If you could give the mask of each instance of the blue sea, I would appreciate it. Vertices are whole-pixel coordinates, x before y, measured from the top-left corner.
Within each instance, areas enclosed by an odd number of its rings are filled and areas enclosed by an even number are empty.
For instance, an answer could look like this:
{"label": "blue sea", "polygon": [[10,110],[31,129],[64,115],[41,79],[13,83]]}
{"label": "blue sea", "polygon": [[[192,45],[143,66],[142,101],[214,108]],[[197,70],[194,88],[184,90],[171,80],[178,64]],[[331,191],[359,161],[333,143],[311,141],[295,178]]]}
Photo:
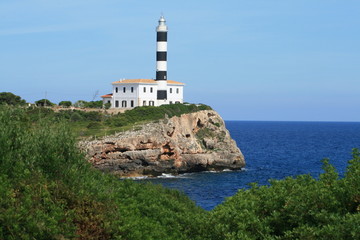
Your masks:
{"label": "blue sea", "polygon": [[226,199],[224,198],[234,195],[240,189],[249,188],[249,183],[256,182],[261,185],[268,184],[268,179],[281,179],[302,174],[310,174],[317,178],[322,172],[322,159],[329,158],[331,164],[335,166],[341,176],[345,173],[348,161],[351,157],[352,148],[360,148],[360,122],[271,122],[249,121],[226,121],[226,125],[232,137],[245,156],[246,166],[243,170],[235,171],[194,173],[175,176],[164,175],[164,177],[150,180],[146,180],[166,187],[180,190],[186,194],[200,206],[209,211]]}

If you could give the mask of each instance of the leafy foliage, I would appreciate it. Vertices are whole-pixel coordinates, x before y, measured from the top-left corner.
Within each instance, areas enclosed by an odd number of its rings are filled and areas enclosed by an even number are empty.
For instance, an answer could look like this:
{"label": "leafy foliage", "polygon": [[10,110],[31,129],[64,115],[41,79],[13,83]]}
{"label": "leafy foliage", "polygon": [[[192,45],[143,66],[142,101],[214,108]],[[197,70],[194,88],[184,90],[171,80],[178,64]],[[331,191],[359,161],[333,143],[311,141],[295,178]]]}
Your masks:
{"label": "leafy foliage", "polygon": [[99,109],[103,108],[103,102],[102,100],[96,101],[89,101],[89,102],[82,100],[80,100],[74,103],[75,108],[76,107],[81,108],[95,108]]}
{"label": "leafy foliage", "polygon": [[199,227],[204,220],[205,212],[198,207],[184,195],[178,192],[149,184],[139,184],[132,181],[119,181],[116,177],[104,174],[92,169],[76,146],[75,138],[67,127],[65,123],[45,120],[38,120],[42,123],[34,125],[23,109],[13,109],[2,106],[0,115],[0,239],[71,239],[75,238],[84,239],[195,239],[202,234],[203,228]]}
{"label": "leafy foliage", "polygon": [[[78,111],[66,111],[58,113],[46,108],[37,108],[25,109],[6,106],[0,106],[0,239],[235,239],[360,239],[360,153],[355,148],[344,178],[340,178],[327,159],[323,160],[323,172],[317,180],[309,175],[302,175],[294,178],[290,177],[283,180],[271,180],[269,186],[259,186],[255,184],[248,190],[241,190],[209,213],[199,208],[182,193],[155,185],[127,180],[119,181],[116,177],[102,173],[91,168],[76,145],[76,140],[72,129],[68,126],[72,118],[93,119],[87,122],[90,129],[106,122],[103,115],[96,121],[97,114]],[[141,108],[136,110],[148,114],[152,120],[159,116],[151,110]],[[133,113],[123,119],[141,121],[141,115]],[[181,109],[162,109],[169,115],[180,114]],[[74,124],[81,123],[77,119]]]}
{"label": "leafy foliage", "polygon": [[47,99],[41,99],[37,101],[35,101],[35,104],[38,106],[44,107],[45,106],[52,106],[56,105],[49,100]]}
{"label": "leafy foliage", "polygon": [[302,175],[295,178],[287,178],[283,180],[270,180],[270,186],[258,186],[254,184],[250,190],[240,190],[235,196],[231,197],[223,204],[217,207],[212,213],[211,223],[215,226],[210,235],[215,239],[360,239],[360,233],[360,171],[360,159],[358,150],[354,150],[353,155],[345,178],[339,179],[337,172],[327,159],[323,160],[325,172],[317,180],[309,175]]}
{"label": "leafy foliage", "polygon": [[171,105],[162,105],[158,107],[151,106],[147,106],[137,107],[124,113],[120,113],[112,118],[107,120],[107,124],[114,126],[122,126],[131,125],[137,122],[146,121],[153,121],[157,120],[162,119],[167,116],[168,117],[179,116],[182,114],[200,111],[203,110],[211,110],[211,107],[206,105],[184,104],[173,104]]}
{"label": "leafy foliage", "polygon": [[87,105],[87,102],[83,100],[79,100],[74,103],[74,107],[82,108],[85,107],[86,103]]}
{"label": "leafy foliage", "polygon": [[14,94],[10,92],[1,92],[0,95],[0,106],[1,104],[14,105],[12,106],[21,105],[25,105],[26,103],[26,101],[22,99],[21,98],[21,97]]}
{"label": "leafy foliage", "polygon": [[[146,106],[148,107],[140,107],[121,113],[114,115],[110,115],[105,112],[76,110],[63,110],[56,112],[48,108],[27,108],[27,114],[33,122],[39,121],[41,119],[47,118],[53,121],[66,120],[70,128],[79,136],[91,136],[95,135],[100,136],[122,131],[129,129],[135,125],[141,123],[159,120],[165,117],[180,116],[181,114],[199,111],[201,110],[212,109],[205,105],[193,105],[174,104],[172,105],[165,105],[158,107]],[[87,103],[83,102],[85,107]]]}
{"label": "leafy foliage", "polygon": [[101,100],[97,101],[94,101],[86,102],[84,105],[85,108],[96,108],[100,109],[103,108],[103,101]]}
{"label": "leafy foliage", "polygon": [[111,107],[111,103],[107,102],[109,103],[105,103],[104,105],[105,109],[109,109]]}
{"label": "leafy foliage", "polygon": [[71,101],[61,101],[61,103],[60,101],[58,105],[64,107],[70,107],[72,105]]}

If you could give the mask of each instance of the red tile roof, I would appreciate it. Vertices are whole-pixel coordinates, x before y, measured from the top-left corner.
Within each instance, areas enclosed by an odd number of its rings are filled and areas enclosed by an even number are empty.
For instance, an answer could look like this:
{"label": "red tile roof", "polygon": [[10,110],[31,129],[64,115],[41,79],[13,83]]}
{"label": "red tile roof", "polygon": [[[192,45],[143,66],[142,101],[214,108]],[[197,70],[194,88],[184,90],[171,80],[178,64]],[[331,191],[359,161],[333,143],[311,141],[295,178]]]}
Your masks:
{"label": "red tile roof", "polygon": [[111,98],[113,94],[111,93],[109,94],[107,94],[100,97],[102,98]]}

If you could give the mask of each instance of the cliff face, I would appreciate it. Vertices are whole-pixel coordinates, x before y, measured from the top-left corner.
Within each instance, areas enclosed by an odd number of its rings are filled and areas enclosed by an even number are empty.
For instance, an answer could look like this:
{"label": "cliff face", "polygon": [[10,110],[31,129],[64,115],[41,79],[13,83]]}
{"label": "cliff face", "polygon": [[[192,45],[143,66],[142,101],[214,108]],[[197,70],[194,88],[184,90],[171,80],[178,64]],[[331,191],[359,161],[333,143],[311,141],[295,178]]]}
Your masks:
{"label": "cliff face", "polygon": [[179,173],[209,170],[239,169],[245,165],[244,157],[234,141],[230,136],[221,117],[214,111],[207,110],[188,114],[184,114],[179,117],[166,118],[154,123],[150,123],[140,126],[134,127],[134,130],[121,133],[98,140],[81,142],[80,145],[85,151],[94,167],[107,172],[111,172],[123,176],[151,175],[156,176],[165,173]]}

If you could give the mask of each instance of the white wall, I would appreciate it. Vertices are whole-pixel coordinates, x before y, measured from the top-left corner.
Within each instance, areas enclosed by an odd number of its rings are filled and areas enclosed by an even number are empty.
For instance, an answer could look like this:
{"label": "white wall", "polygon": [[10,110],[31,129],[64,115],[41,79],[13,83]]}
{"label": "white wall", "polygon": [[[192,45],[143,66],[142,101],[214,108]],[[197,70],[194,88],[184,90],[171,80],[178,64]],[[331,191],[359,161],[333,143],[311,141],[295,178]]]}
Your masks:
{"label": "white wall", "polygon": [[[140,84],[139,87],[139,93],[138,97],[139,101],[139,106],[144,106],[144,101],[146,102],[145,106],[149,106],[149,101],[153,101],[154,102],[154,106],[157,106],[157,101],[156,103],[157,95],[157,91],[158,89],[157,84]],[[144,93],[144,89],[145,87],[146,91]],[[151,89],[152,87],[152,91],[151,93]]]}
{"label": "white wall", "polygon": [[[137,98],[138,84],[114,84],[113,86],[113,90],[112,107],[115,108],[123,108],[122,105],[123,101],[126,101],[126,108],[131,108],[131,101],[134,101],[134,107],[137,106]],[[116,107],[116,101],[118,101],[118,107]],[[116,89],[117,87],[118,91],[116,93]],[[133,91],[131,91],[131,88],[133,88]],[[124,89],[125,87],[125,91],[124,93]]]}
{"label": "white wall", "polygon": [[[144,101],[146,101],[146,106],[150,105],[149,104],[149,101],[154,101],[154,105],[156,106],[157,91],[157,85],[155,84],[138,83],[135,83],[131,84],[115,84],[113,85],[113,89],[112,108],[124,108],[123,106],[123,101],[126,101],[126,106],[125,108],[131,108],[131,101],[135,102],[133,107],[139,106],[143,106]],[[116,101],[118,101],[118,107],[116,107]],[[116,92],[116,88],[118,88],[118,92]],[[132,93],[131,88],[133,88],[133,92]],[[146,91],[144,93],[144,89],[145,87]],[[125,91],[124,93],[124,89],[125,87]],[[151,90],[152,87],[152,92]]]}
{"label": "white wall", "polygon": [[112,98],[110,97],[106,97],[108,98],[103,98],[103,104],[105,104],[109,102],[110,100],[110,104],[112,102]]}
{"label": "white wall", "polygon": [[[168,84],[167,89],[167,103],[170,104],[170,103],[175,104],[177,102],[183,103],[183,86],[176,85],[170,84]],[[177,94],[177,90],[178,88],[178,92]]]}
{"label": "white wall", "polygon": [[[126,100],[126,108],[131,108],[131,101],[135,102],[133,107],[140,106],[144,106],[144,100],[146,106],[149,106],[151,100],[155,106],[159,106],[163,104],[174,104],[177,102],[183,103],[183,94],[184,86],[175,84],[167,84],[167,100],[157,100],[157,94],[158,86],[157,84],[137,83],[128,83],[124,84],[113,84],[112,108],[124,108],[122,104]],[[116,101],[118,101],[118,107],[116,107]],[[118,92],[116,92],[116,88],[118,88]],[[133,88],[133,92],[131,92],[131,88]],[[104,99],[104,103],[108,102],[106,101]],[[123,88],[125,87],[125,93]],[[144,92],[144,88],[147,90]],[[152,92],[150,91],[152,87]]]}

